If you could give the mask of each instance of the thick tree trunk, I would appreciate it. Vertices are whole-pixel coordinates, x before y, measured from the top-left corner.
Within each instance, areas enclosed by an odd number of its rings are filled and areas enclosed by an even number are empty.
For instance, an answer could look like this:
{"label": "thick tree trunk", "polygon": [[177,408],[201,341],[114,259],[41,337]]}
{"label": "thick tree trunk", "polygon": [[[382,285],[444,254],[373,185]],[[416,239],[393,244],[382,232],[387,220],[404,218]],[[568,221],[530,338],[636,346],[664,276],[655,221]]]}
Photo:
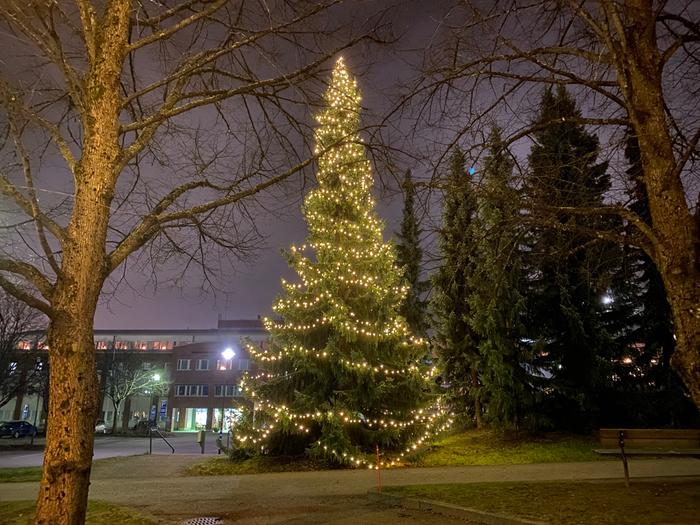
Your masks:
{"label": "thick tree trunk", "polygon": [[676,345],[672,363],[688,390],[696,406],[700,409],[700,262],[696,256],[700,238],[697,222],[689,210],[665,113],[662,77],[663,67],[655,30],[656,21],[651,3],[646,0],[630,0],[626,11],[628,27],[623,36],[625,47],[617,50],[619,73],[622,79],[622,90],[627,102],[630,118],[640,146],[640,151],[655,237],[652,256],[663,279],[673,316]]}
{"label": "thick tree trunk", "polygon": [[85,34],[86,44],[93,52],[79,90],[72,95],[79,99],[83,138],[80,158],[73,170],[75,190],[71,215],[62,244],[61,270],[51,297],[52,314],[48,333],[51,373],[49,418],[43,475],[37,505],[36,524],[78,525],[84,523],[94,440],[94,424],[97,413],[99,397],[93,334],[93,323],[97,302],[105,280],[110,271],[106,253],[107,232],[115,185],[119,174],[119,113],[121,105],[120,81],[129,33],[128,27],[131,2],[123,0],[118,2],[108,2],[101,17],[95,17]]}
{"label": "thick tree trunk", "polygon": [[43,473],[37,505],[36,524],[83,524],[85,519],[94,437],[94,421],[97,413],[98,383],[95,367],[92,327],[92,318],[78,319],[72,322],[61,319],[52,321],[47,332],[50,351],[50,397],[46,447],[44,455]]}

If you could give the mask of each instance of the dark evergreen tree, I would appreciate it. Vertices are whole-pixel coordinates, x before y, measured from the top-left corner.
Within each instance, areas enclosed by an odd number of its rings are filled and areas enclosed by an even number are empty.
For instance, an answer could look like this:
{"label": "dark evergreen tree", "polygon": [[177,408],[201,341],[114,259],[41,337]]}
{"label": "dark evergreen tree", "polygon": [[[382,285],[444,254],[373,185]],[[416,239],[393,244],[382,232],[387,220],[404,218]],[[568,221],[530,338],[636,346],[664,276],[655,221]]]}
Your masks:
{"label": "dark evergreen tree", "polygon": [[452,155],[450,170],[444,195],[442,224],[438,236],[442,264],[434,276],[431,300],[431,310],[434,321],[434,346],[441,364],[444,382],[448,387],[448,394],[454,408],[463,416],[473,418],[479,427],[482,423],[481,392],[479,377],[480,358],[479,353],[479,338],[471,326],[472,309],[470,304],[472,276],[473,270],[471,256],[474,245],[472,222],[476,212],[474,186],[465,172],[465,160],[462,152],[456,148]]}
{"label": "dark evergreen tree", "polygon": [[[618,317],[624,312],[627,329],[616,334],[616,352],[613,357],[612,392],[608,410],[607,419],[610,423],[647,426],[660,426],[678,424],[690,424],[696,411],[685,395],[682,383],[669,363],[675,346],[670,309],[662,280],[651,258],[641,248],[627,247],[624,253],[624,263],[618,275],[609,301],[608,314]],[[637,140],[631,133],[626,140],[625,154],[628,164],[627,174],[631,187],[631,209],[651,226],[652,222]]]}
{"label": "dark evergreen tree", "polygon": [[529,157],[529,172],[525,182],[525,202],[535,226],[529,231],[525,257],[528,280],[526,296],[528,300],[527,341],[531,341],[535,371],[541,380],[540,390],[547,395],[541,410],[559,427],[583,429],[595,424],[598,407],[598,394],[604,384],[609,359],[610,337],[602,322],[603,297],[610,286],[611,270],[615,260],[610,243],[597,242],[585,232],[604,226],[597,217],[571,214],[561,209],[568,207],[602,206],[604,194],[610,186],[606,163],[597,163],[598,139],[574,121],[580,114],[569,94],[561,86],[556,89],[547,88],[542,98],[533,145]]}
{"label": "dark evergreen tree", "polygon": [[420,237],[421,231],[419,222],[416,216],[415,201],[416,192],[410,170],[407,169],[403,183],[404,206],[400,232],[397,235],[397,265],[403,269],[404,278],[409,287],[407,295],[400,309],[400,313],[406,320],[412,332],[424,338],[427,334],[427,302],[424,297],[428,287],[428,282],[421,279],[421,267],[423,251],[420,245]]}
{"label": "dark evergreen tree", "polygon": [[479,337],[479,352],[482,364],[480,377],[483,383],[485,412],[490,422],[500,426],[517,428],[528,424],[532,393],[528,375],[528,357],[524,354],[521,340],[524,333],[522,322],[525,306],[521,291],[522,273],[520,258],[518,224],[519,201],[517,192],[511,185],[513,161],[499,130],[495,127],[490,136],[488,154],[485,160],[481,182],[477,195],[478,211],[471,225],[473,242],[470,260],[472,271],[470,277],[470,324]]}

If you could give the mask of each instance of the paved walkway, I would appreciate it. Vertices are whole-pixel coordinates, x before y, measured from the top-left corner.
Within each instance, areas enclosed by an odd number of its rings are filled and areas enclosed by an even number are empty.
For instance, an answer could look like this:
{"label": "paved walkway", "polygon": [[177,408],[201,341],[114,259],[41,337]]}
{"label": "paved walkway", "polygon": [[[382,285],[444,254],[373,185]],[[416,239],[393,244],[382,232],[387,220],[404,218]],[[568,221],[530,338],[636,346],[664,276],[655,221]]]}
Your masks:
{"label": "paved walkway", "polygon": [[[105,500],[138,508],[166,523],[177,523],[183,519],[201,516],[218,516],[226,518],[226,522],[244,525],[278,524],[389,525],[394,523],[436,525],[450,525],[465,522],[414,511],[387,509],[367,502],[366,492],[376,487],[376,471],[354,470],[205,477],[178,477],[178,472],[187,465],[202,460],[201,456],[167,456],[153,455],[105,461],[95,467],[90,493],[91,498]],[[582,463],[398,469],[382,471],[383,485],[494,481],[622,479],[622,466],[618,460]],[[700,476],[700,461],[687,458],[631,460],[631,477]],[[34,499],[37,489],[37,483],[0,484],[0,501]]]}

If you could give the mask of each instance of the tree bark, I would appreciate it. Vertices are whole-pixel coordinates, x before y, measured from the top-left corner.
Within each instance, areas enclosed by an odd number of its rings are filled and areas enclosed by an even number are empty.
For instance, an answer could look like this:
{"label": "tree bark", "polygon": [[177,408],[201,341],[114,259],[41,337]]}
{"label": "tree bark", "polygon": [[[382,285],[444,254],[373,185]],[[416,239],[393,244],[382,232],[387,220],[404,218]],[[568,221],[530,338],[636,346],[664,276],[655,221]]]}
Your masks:
{"label": "tree bark", "polygon": [[112,401],[112,402],[114,410],[112,420],[112,432],[115,433],[119,430],[120,430],[117,425],[118,417],[118,413],[121,402],[117,402],[113,400]]}
{"label": "tree bark", "polygon": [[129,423],[131,419],[131,400],[129,396],[123,401],[124,407],[122,412],[121,423],[121,430],[124,432],[128,432],[129,428]]}
{"label": "tree bark", "polygon": [[97,412],[98,384],[95,366],[92,327],[92,317],[73,321],[61,320],[52,321],[49,327],[48,339],[51,355],[50,396],[46,446],[44,455],[43,472],[37,504],[36,524],[83,524],[85,520],[94,438],[94,422]]}
{"label": "tree bark", "polygon": [[626,99],[630,118],[639,143],[644,179],[647,188],[655,239],[652,256],[663,279],[673,316],[676,348],[671,361],[687,388],[696,406],[700,409],[700,267],[696,250],[700,240],[697,222],[689,209],[664,109],[663,81],[663,65],[655,31],[656,23],[651,3],[645,0],[630,0],[628,4],[625,35],[618,35],[625,47],[616,50],[618,72],[622,78],[622,92]]}

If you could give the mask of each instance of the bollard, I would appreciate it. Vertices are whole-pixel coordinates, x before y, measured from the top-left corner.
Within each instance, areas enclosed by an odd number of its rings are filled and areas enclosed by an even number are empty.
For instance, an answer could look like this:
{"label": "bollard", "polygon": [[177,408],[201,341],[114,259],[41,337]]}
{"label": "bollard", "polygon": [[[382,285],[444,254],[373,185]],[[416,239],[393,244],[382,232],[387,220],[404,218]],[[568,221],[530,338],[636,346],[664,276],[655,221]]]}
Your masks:
{"label": "bollard", "polygon": [[204,454],[205,443],[206,433],[204,430],[201,430],[197,432],[197,442],[200,446],[201,450],[201,453]]}

